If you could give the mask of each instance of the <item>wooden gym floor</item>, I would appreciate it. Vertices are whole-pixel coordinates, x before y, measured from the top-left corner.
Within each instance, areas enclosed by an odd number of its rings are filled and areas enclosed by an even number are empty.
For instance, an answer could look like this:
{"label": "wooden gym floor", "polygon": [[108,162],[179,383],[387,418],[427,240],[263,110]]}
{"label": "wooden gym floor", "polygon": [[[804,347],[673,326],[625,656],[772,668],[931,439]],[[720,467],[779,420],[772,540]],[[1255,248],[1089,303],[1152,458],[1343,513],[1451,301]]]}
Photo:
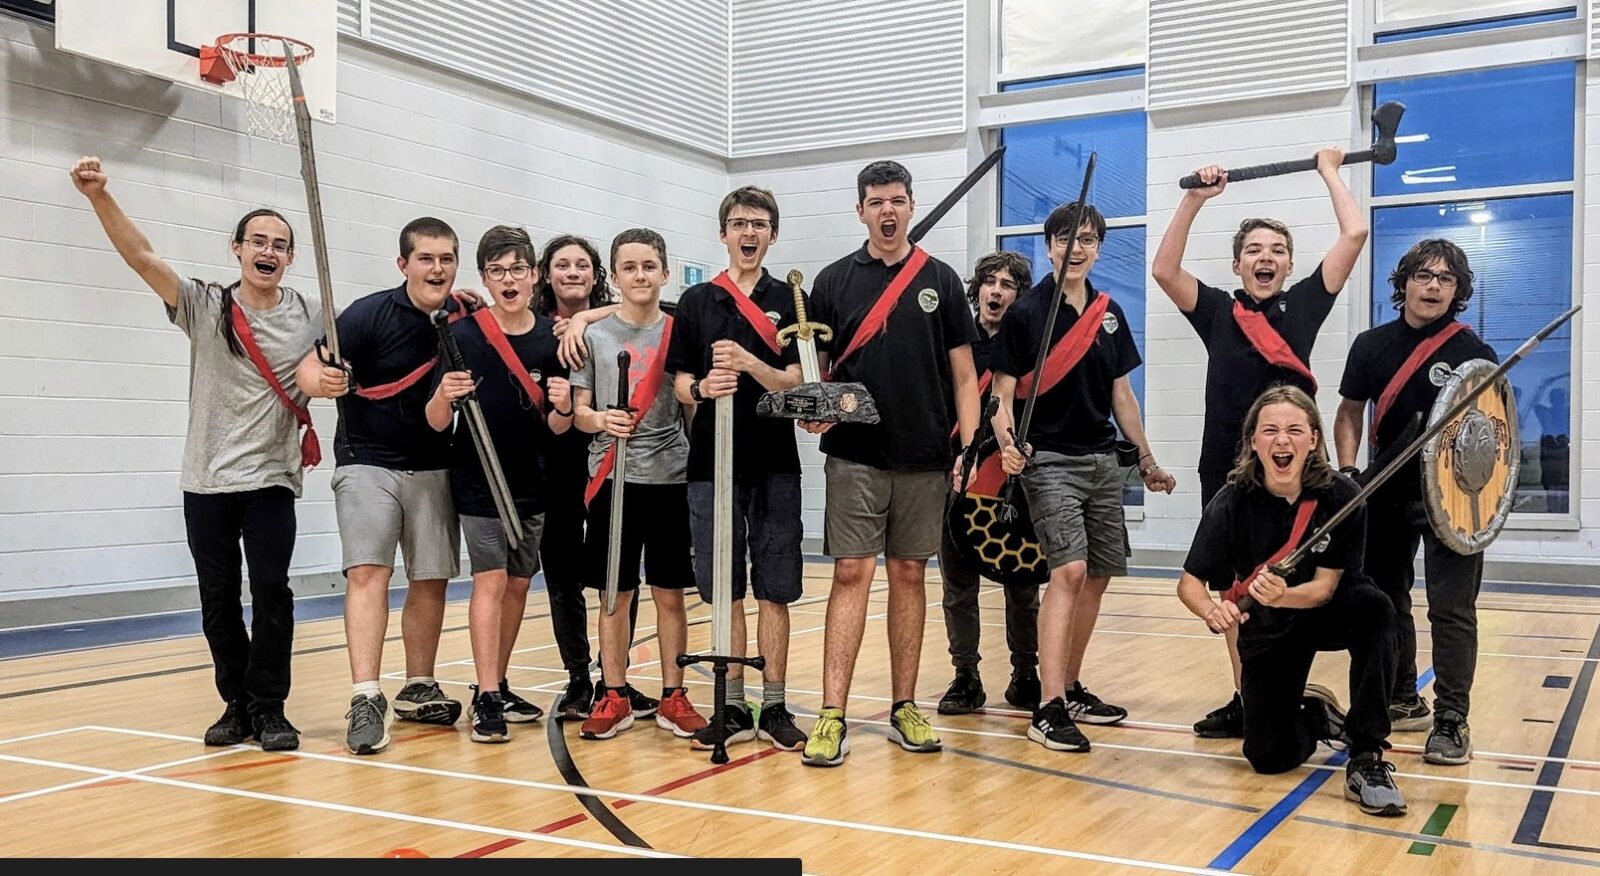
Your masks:
{"label": "wooden gym floor", "polygon": [[[1572,873],[1600,871],[1600,709],[1587,709],[1600,652],[1600,598],[1485,592],[1479,603],[1482,637],[1472,725],[1477,755],[1466,768],[1431,767],[1419,756],[1424,734],[1397,734],[1393,758],[1410,813],[1396,820],[1365,817],[1342,797],[1342,756],[1324,749],[1304,768],[1278,777],[1252,774],[1232,740],[1197,740],[1187,726],[1230,693],[1223,646],[1182,610],[1166,578],[1115,579],[1083,673],[1093,690],[1132,712],[1123,727],[1085,727],[1095,746],[1090,754],[1051,753],[1025,739],[1025,717],[1002,702],[1007,678],[1000,591],[983,591],[985,680],[993,708],[982,714],[946,719],[932,709],[950,676],[936,571],[931,573],[919,692],[947,748],[937,755],[908,754],[882,738],[890,699],[880,580],[850,702],[852,753],[841,769],[812,769],[760,742],[736,746],[722,768],[646,721],[607,743],[582,741],[575,725],[516,725],[509,745],[474,745],[465,729],[395,723],[391,748],[377,757],[353,757],[342,746],[349,677],[338,615],[298,625],[290,718],[304,733],[300,752],[268,755],[253,747],[205,749],[198,737],[219,712],[204,641],[196,635],[0,660],[0,854],[8,856],[752,856],[799,856],[808,873],[1246,872],[1251,873]],[[805,728],[820,702],[822,629],[829,566],[809,563],[806,598],[794,607],[788,698]],[[542,592],[533,594],[509,676],[525,696],[547,707],[563,684]],[[464,600],[449,605],[436,675],[465,700],[472,676]],[[658,653],[649,603],[642,610],[632,680],[658,693]],[[400,612],[393,611],[384,685],[391,698],[401,685]],[[1325,654],[1312,677],[1345,695],[1345,660]],[[695,603],[690,647],[709,645],[708,608]],[[691,697],[703,707],[710,701],[710,678],[690,670]],[[1417,609],[1421,646],[1430,645],[1420,590]]]}

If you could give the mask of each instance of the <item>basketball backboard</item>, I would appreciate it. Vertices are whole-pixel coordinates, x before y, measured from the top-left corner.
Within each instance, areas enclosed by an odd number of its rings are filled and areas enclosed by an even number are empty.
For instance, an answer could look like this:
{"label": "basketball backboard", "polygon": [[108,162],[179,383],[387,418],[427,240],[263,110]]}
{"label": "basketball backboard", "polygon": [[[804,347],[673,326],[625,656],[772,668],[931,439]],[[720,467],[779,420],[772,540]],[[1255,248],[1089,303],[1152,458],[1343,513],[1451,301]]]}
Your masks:
{"label": "basketball backboard", "polygon": [[337,69],[337,0],[117,0],[55,0],[57,48],[198,88],[241,97],[238,81],[218,86],[201,79],[199,58],[202,45],[213,44],[219,35],[240,32],[269,33],[301,39],[314,47],[315,57],[300,68],[308,104],[314,118],[331,123],[336,121]]}

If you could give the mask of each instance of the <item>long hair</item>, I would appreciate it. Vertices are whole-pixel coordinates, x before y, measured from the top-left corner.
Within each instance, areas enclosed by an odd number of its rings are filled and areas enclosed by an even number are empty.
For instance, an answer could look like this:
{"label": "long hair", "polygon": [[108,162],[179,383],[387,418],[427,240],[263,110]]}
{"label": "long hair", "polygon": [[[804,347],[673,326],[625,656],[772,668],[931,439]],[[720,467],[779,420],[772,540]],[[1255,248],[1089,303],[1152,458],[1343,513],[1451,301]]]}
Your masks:
{"label": "long hair", "polygon": [[[217,328],[230,351],[235,355],[243,358],[247,355],[233,328],[232,317],[235,300],[235,292],[241,281],[220,287],[220,304]],[[284,216],[272,209],[262,208],[247,213],[238,221],[232,240],[234,244],[243,245],[245,241],[245,230],[251,220],[264,216],[275,218],[282,222],[289,230],[289,251],[293,253],[294,241],[293,228]]]}
{"label": "long hair", "polygon": [[979,305],[978,299],[981,288],[1001,270],[1007,271],[1017,284],[1019,295],[1032,287],[1032,273],[1030,264],[1022,255],[1009,251],[999,251],[981,257],[975,264],[973,276],[968,282],[967,298],[972,308],[977,309]]}
{"label": "long hair", "polygon": [[532,309],[536,314],[550,314],[556,309],[556,299],[551,279],[551,266],[554,254],[564,248],[575,245],[581,247],[590,260],[594,277],[594,284],[589,293],[588,308],[594,308],[610,303],[607,281],[607,273],[596,247],[585,238],[572,234],[561,234],[549,241],[538,261],[539,280],[533,292]]}
{"label": "long hair", "polygon": [[1323,489],[1335,482],[1335,474],[1327,458],[1325,433],[1319,412],[1313,399],[1301,389],[1291,385],[1280,384],[1271,387],[1259,396],[1248,411],[1242,432],[1236,464],[1227,477],[1228,483],[1247,489],[1264,487],[1261,463],[1252,446],[1252,441],[1262,409],[1270,405],[1284,403],[1292,404],[1305,413],[1316,440],[1316,445],[1307,457],[1302,474],[1303,489]]}

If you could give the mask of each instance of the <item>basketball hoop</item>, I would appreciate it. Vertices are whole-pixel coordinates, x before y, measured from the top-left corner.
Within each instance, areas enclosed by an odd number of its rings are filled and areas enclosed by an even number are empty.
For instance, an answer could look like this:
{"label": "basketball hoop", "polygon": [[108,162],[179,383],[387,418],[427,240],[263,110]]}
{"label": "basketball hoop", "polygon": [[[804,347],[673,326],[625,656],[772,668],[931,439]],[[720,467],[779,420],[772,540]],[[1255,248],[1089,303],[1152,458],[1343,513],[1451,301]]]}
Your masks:
{"label": "basketball hoop", "polygon": [[206,81],[219,85],[238,80],[246,103],[249,135],[291,145],[298,141],[287,64],[290,59],[298,68],[314,56],[314,49],[309,43],[294,38],[262,33],[232,33],[219,36],[215,44],[203,47],[200,59],[201,75]]}

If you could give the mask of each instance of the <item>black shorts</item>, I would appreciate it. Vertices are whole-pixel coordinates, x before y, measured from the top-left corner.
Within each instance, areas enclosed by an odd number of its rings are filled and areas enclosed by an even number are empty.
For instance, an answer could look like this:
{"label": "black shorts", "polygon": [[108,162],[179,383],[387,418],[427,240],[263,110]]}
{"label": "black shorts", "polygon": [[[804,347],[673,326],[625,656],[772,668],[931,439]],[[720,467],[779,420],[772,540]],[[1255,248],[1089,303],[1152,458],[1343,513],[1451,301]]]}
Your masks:
{"label": "black shorts", "polygon": [[[623,517],[618,592],[632,592],[640,586],[641,555],[645,579],[651,587],[678,590],[694,588],[695,582],[690,553],[691,538],[686,484],[644,484],[626,483],[624,488]],[[610,522],[612,482],[607,480],[589,506],[585,537],[586,587],[604,591],[605,586]]]}

